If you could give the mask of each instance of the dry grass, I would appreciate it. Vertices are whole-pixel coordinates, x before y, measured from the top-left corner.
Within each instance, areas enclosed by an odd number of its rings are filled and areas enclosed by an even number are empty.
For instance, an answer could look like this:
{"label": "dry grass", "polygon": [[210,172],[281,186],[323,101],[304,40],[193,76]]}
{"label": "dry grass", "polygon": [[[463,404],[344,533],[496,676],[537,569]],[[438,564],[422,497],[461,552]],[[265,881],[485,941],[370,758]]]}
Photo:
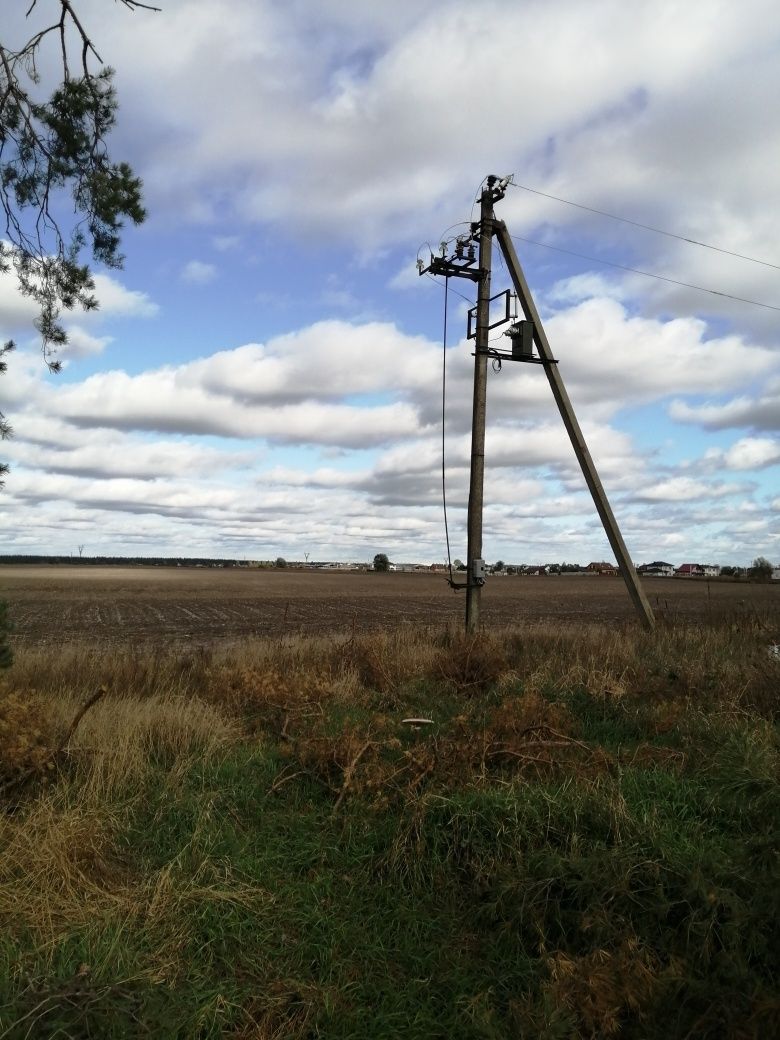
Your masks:
{"label": "dry grass", "polygon": [[672,961],[665,966],[651,950],[644,949],[635,936],[622,941],[613,949],[597,949],[583,956],[575,956],[559,953],[549,958],[547,964],[549,977],[542,989],[543,1000],[525,1008],[520,1001],[513,1009],[519,1026],[530,1035],[540,1035],[568,1021],[577,1030],[575,1035],[594,1039],[618,1036],[627,1017],[641,1014],[642,1009],[648,1006],[659,990],[680,981],[682,975],[681,966]]}
{"label": "dry grass", "polygon": [[[674,731],[690,702],[707,711],[775,715],[778,665],[767,653],[769,621],[743,618],[710,626],[661,627],[650,635],[633,626],[540,625],[493,631],[471,638],[450,630],[436,635],[411,629],[332,640],[293,638],[250,642],[233,649],[168,655],[132,651],[102,656],[78,651],[53,658],[35,650],[21,652],[13,672],[14,686],[0,695],[0,776],[10,777],[43,761],[56,733],[62,733],[89,689],[103,683],[109,694],[86,715],[59,767],[79,780],[81,804],[95,804],[137,787],[151,768],[214,754],[240,740],[260,736],[280,745],[282,754],[341,795],[347,769],[353,792],[375,789],[384,797],[420,789],[421,778],[437,773],[498,775],[503,771],[537,771],[578,760],[584,770],[608,766],[606,758],[584,744],[568,710],[556,699],[577,691],[606,704],[640,704],[648,738]],[[410,743],[408,729],[398,728],[398,712],[427,704],[439,724],[444,720],[435,703],[439,695],[464,701],[445,725],[426,730]],[[635,760],[664,759],[658,747],[634,750]]]}
{"label": "dry grass", "polygon": [[[6,792],[0,820],[0,931],[19,953],[14,971],[20,1003],[35,1030],[40,1014],[86,1000],[131,1000],[127,987],[183,985],[195,954],[217,965],[221,929],[237,928],[230,957],[253,940],[261,919],[272,941],[274,914],[290,914],[295,945],[332,942],[318,932],[363,869],[366,893],[397,885],[427,899],[443,885],[492,941],[517,942],[539,961],[533,991],[504,1000],[500,1014],[520,1036],[618,1037],[629,1021],[641,1037],[643,1016],[687,984],[695,952],[683,959],[684,926],[665,925],[663,915],[688,913],[693,945],[700,951],[758,933],[743,871],[761,868],[769,892],[774,853],[741,815],[770,813],[776,784],[778,664],[768,655],[767,621],[701,627],[686,626],[645,633],[633,627],[528,626],[467,638],[452,631],[274,640],[191,654],[64,654],[58,658],[21,650],[0,700],[0,778],[42,767],[23,791]],[[261,949],[248,969],[248,991],[263,995],[231,1003],[220,991],[204,998],[198,1035],[274,1038],[310,1035],[339,1002],[326,954],[320,976],[299,964],[274,976]],[[696,832],[685,830],[687,818],[724,823],[708,853],[721,880],[698,894]],[[62,946],[75,934],[98,951],[81,976],[49,985]],[[104,685],[108,692],[85,716],[52,771],[43,767],[90,691]],[[463,1035],[509,1035],[495,1024],[495,1000],[483,993],[463,1015],[489,1023]],[[276,864],[274,846],[298,826],[296,865]],[[775,1013],[763,982],[754,997],[757,1037]],[[323,889],[320,875],[344,834],[343,863]],[[753,841],[732,878],[719,856]],[[375,828],[369,850],[351,860],[349,842]],[[363,926],[359,919],[342,925],[351,951]],[[669,885],[668,907],[654,916],[659,885]],[[275,821],[261,841],[251,846],[257,820]],[[354,964],[344,964],[349,988],[362,976]],[[262,762],[250,780],[244,765],[253,754]],[[414,980],[434,969],[417,967],[411,950]],[[310,818],[326,837],[304,833]],[[407,716],[430,718],[431,724],[406,724]],[[300,910],[301,890],[314,909]],[[394,931],[377,942],[400,942]]]}
{"label": "dry grass", "polygon": [[50,704],[44,698],[3,685],[0,689],[0,789],[13,784],[31,771],[44,769],[48,763],[49,752],[55,741],[55,724]]}
{"label": "dry grass", "polygon": [[520,627],[494,628],[468,639],[455,628],[437,633],[408,626],[392,632],[248,640],[234,646],[165,652],[142,647],[111,651],[21,649],[12,673],[16,688],[60,695],[70,693],[81,699],[86,691],[105,684],[115,693],[142,698],[152,694],[212,694],[221,677],[230,684],[242,669],[267,685],[270,674],[290,686],[299,681],[332,683],[339,678],[378,693],[393,693],[422,678],[442,681],[452,690],[465,691],[520,680],[525,690],[581,687],[593,695],[618,696],[624,694],[689,695],[726,697],[734,704],[761,708],[760,697],[775,686],[777,665],[767,652],[769,645],[780,641],[780,617],[742,616],[706,624],[660,625],[650,634],[633,624],[534,623]]}

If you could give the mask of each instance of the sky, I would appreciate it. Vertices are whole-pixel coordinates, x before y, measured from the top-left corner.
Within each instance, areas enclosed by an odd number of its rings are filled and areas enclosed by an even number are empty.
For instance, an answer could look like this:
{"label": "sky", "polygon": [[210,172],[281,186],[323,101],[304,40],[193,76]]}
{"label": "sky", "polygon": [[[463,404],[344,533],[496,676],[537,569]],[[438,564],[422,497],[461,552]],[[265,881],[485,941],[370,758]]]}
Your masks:
{"label": "sky", "polygon": [[[148,220],[123,234],[124,269],[95,271],[98,313],[69,312],[60,374],[47,371],[32,322],[36,312],[9,275],[0,278],[0,337],[18,343],[0,383],[0,407],[16,431],[0,450],[11,469],[0,497],[0,553],[267,558],[364,561],[383,551],[394,561],[445,562],[447,554],[442,505],[442,428],[451,556],[464,559],[473,364],[465,323],[475,290],[465,279],[449,293],[447,348],[443,349],[444,286],[417,273],[416,260],[467,227],[486,174],[515,177],[495,211],[512,235],[580,424],[633,560],[746,564],[760,554],[780,564],[780,7],[764,0],[590,0],[396,0],[391,4],[342,0],[159,0],[162,12],[130,11],[118,3],[82,0],[75,7],[103,59],[115,69],[120,109],[110,151],[143,178]],[[483,556],[516,564],[614,559],[540,366],[506,364],[488,380]],[[2,43],[17,47],[55,13],[54,0],[40,0],[26,20],[27,0],[7,0]],[[496,256],[491,291],[510,287],[506,271]],[[44,76],[58,67],[54,39],[41,57]],[[762,307],[676,284],[683,282],[768,305]]]}

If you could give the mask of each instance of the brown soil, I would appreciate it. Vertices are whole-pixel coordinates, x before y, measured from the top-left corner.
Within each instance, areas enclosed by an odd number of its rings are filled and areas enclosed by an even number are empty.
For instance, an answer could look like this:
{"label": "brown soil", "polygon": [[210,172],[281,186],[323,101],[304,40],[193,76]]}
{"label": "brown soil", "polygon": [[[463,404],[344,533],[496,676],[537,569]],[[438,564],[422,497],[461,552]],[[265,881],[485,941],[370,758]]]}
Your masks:
{"label": "brown soil", "polygon": [[[0,598],[9,601],[15,626],[14,643],[129,642],[205,642],[231,640],[253,635],[314,634],[336,630],[367,630],[409,624],[439,626],[462,619],[465,593],[451,591],[441,574],[249,570],[240,569],[5,566],[0,568]],[[486,626],[539,620],[628,621],[634,617],[630,600],[621,578],[585,575],[540,577],[496,576],[489,578],[483,591],[482,616]],[[728,615],[773,614],[780,620],[780,583],[752,584],[744,582],[646,578],[644,587],[658,617],[698,620]]]}

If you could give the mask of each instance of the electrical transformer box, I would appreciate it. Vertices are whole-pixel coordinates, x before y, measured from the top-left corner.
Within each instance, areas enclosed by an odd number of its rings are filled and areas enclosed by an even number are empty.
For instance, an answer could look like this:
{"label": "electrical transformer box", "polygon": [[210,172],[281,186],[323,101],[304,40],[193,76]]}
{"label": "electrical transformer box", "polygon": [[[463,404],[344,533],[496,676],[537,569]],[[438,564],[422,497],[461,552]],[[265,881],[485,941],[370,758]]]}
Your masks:
{"label": "electrical transformer box", "polygon": [[526,359],[532,357],[533,349],[533,338],[534,326],[532,321],[528,320],[524,320],[515,323],[507,333],[511,339],[513,359],[520,360]]}

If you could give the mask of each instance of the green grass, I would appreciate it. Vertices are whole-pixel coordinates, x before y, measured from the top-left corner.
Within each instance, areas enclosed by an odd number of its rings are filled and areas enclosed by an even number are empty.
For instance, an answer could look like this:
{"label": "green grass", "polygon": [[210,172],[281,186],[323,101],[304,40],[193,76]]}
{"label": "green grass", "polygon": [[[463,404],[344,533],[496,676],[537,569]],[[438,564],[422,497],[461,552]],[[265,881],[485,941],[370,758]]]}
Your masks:
{"label": "green grass", "polygon": [[[507,637],[504,666],[496,676],[441,667],[437,654],[460,655],[452,640],[440,640],[421,665],[387,672],[393,647],[373,647],[368,675],[356,681],[335,665],[296,699],[299,683],[270,662],[233,665],[237,677],[226,693],[230,663],[208,662],[191,673],[200,708],[189,721],[151,707],[148,670],[142,668],[144,716],[126,785],[96,781],[111,759],[80,758],[47,789],[33,790],[9,809],[2,838],[9,851],[0,882],[0,1038],[54,1037],[463,1038],[765,1038],[780,1031],[777,922],[780,909],[778,739],[773,703],[751,644],[744,646],[739,702],[703,677],[694,697],[676,691],[677,678],[642,694],[649,670],[610,696],[585,661],[576,680],[560,665],[540,678],[538,658],[522,666]],[[80,737],[85,749],[111,740],[111,702]],[[399,720],[417,712],[433,717],[436,725],[413,732]],[[212,747],[207,739],[216,726],[209,704],[225,713],[224,735]],[[186,668],[168,668],[180,706]],[[656,644],[654,661],[670,652]]]}

